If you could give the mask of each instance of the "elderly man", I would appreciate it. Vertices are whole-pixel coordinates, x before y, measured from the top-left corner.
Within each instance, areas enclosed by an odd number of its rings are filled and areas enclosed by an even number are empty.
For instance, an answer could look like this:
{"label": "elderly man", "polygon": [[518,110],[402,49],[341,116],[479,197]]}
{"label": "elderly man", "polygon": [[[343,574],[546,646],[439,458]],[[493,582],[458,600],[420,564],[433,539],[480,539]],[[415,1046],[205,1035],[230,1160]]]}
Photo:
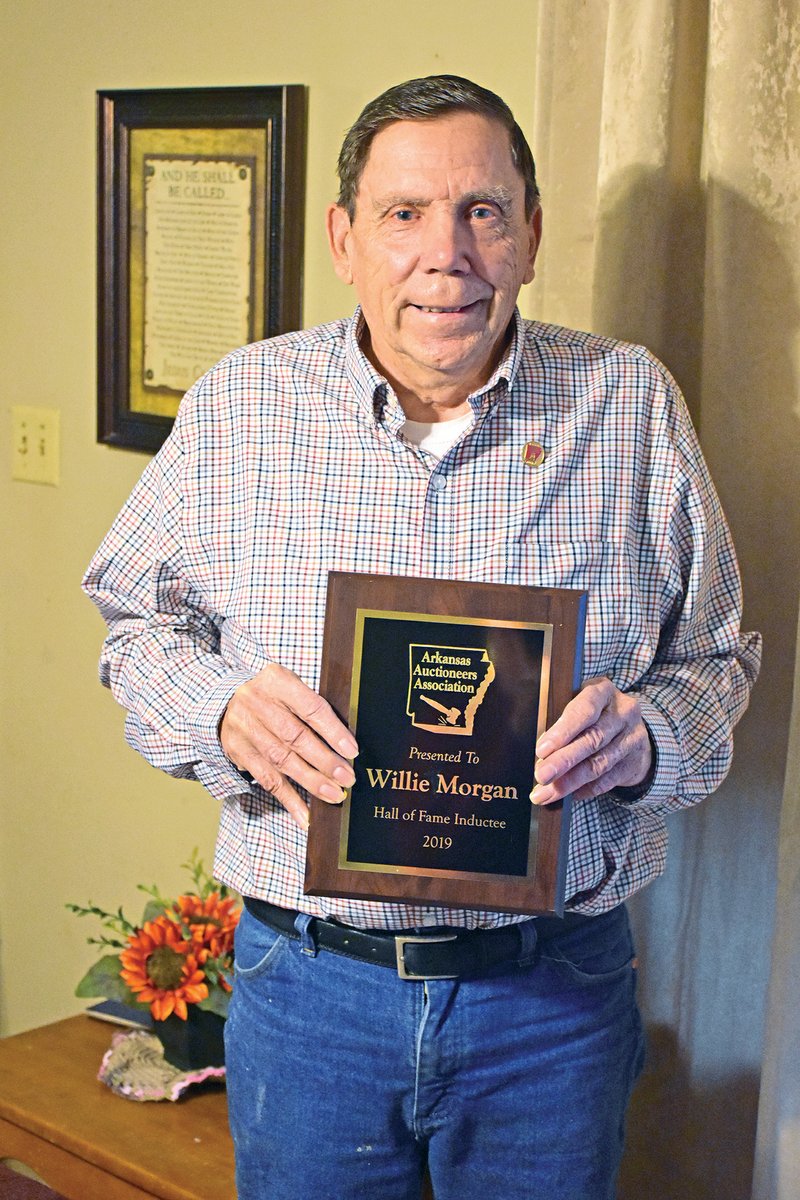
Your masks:
{"label": "elderly man", "polygon": [[[226,1033],[230,1102],[240,1200],[395,1199],[417,1197],[426,1161],[438,1200],[497,1196],[597,1200],[613,1197],[627,1101],[642,1058],[633,954],[624,901],[664,868],[664,813],[694,803],[720,783],[730,762],[732,728],[744,709],[758,668],[758,638],[739,634],[739,583],[729,535],[679,393],[667,372],[642,349],[520,318],[518,289],[533,278],[542,220],[531,152],[509,109],[497,96],[464,79],[443,75],[399,85],[369,104],[346,137],[339,161],[341,191],[326,220],[335,271],[359,296],[354,318],[243,348],[220,362],[187,394],[170,438],[146,472],[89,568],[84,585],[110,623],[100,674],[128,710],[128,740],[157,766],[175,775],[199,779],[223,804],[215,871],[247,898],[236,946],[236,987]],[[535,805],[574,795],[565,918],[527,918],[485,911],[304,896],[302,887],[309,795],[337,804],[353,779],[354,737],[317,692],[327,574],[333,570],[584,588],[589,592],[584,685],[537,745]],[[374,960],[378,948],[400,930],[439,935],[443,928],[458,935],[430,949],[442,969],[409,981]],[[487,969],[474,970],[460,949],[479,941]],[[521,451],[532,438],[544,451],[531,466]]]}

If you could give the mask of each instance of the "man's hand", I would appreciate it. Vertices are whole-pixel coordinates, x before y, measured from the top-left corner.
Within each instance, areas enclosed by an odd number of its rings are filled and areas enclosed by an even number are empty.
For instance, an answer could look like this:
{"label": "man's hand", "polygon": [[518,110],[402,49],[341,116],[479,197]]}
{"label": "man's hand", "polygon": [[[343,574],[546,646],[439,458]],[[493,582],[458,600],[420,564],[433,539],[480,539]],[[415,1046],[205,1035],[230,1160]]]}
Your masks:
{"label": "man's hand", "polygon": [[308,807],[294,788],[293,782],[323,801],[338,803],[344,799],[343,788],[353,785],[354,773],[348,760],[358,753],[357,742],[326,701],[308,687],[292,671],[272,663],[234,693],[220,722],[219,733],[224,752],[238,769],[246,771],[281,803],[302,829],[308,829]]}
{"label": "man's hand", "polygon": [[536,784],[530,798],[536,804],[548,804],[571,793],[579,800],[591,798],[617,787],[634,787],[648,776],[652,762],[652,747],[637,697],[620,692],[605,676],[588,680],[579,693],[565,708],[560,718],[542,735],[537,744]]}

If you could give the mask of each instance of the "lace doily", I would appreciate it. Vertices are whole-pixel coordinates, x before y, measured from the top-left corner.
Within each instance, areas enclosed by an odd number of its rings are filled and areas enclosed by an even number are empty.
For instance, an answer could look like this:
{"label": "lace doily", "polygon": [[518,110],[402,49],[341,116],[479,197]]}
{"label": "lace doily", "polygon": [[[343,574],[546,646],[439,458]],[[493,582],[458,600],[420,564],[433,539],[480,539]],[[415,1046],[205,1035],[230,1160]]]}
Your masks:
{"label": "lace doily", "polygon": [[165,1061],[162,1044],[155,1035],[141,1030],[115,1034],[110,1048],[103,1058],[98,1078],[116,1094],[135,1101],[178,1100],[188,1087],[209,1080],[225,1081],[225,1066],[217,1066],[183,1070]]}

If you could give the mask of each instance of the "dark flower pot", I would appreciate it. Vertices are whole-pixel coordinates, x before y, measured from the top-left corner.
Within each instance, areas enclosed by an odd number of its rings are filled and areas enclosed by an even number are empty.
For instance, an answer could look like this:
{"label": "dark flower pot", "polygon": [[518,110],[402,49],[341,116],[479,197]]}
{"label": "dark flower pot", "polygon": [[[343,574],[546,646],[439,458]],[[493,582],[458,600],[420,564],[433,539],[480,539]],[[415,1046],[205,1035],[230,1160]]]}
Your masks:
{"label": "dark flower pot", "polygon": [[200,1009],[195,1005],[189,1005],[187,1019],[183,1020],[174,1014],[161,1021],[154,1021],[153,1028],[163,1047],[165,1060],[184,1071],[211,1066],[223,1066],[225,1061],[223,1035],[225,1019],[216,1013]]}

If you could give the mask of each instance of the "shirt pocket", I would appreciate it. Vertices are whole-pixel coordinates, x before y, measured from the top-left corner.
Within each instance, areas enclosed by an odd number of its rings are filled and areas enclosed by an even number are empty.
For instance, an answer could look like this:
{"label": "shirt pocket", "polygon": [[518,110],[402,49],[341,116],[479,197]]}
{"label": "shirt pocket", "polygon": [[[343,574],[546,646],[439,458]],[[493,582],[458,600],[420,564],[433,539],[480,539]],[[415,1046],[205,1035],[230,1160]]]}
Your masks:
{"label": "shirt pocket", "polygon": [[659,608],[660,582],[631,548],[623,542],[600,539],[576,541],[543,542],[534,536],[513,541],[504,551],[503,582],[520,585],[577,589],[587,593],[587,606],[584,651],[584,678],[606,674],[620,687],[629,686],[647,670],[657,650],[660,629]]}

